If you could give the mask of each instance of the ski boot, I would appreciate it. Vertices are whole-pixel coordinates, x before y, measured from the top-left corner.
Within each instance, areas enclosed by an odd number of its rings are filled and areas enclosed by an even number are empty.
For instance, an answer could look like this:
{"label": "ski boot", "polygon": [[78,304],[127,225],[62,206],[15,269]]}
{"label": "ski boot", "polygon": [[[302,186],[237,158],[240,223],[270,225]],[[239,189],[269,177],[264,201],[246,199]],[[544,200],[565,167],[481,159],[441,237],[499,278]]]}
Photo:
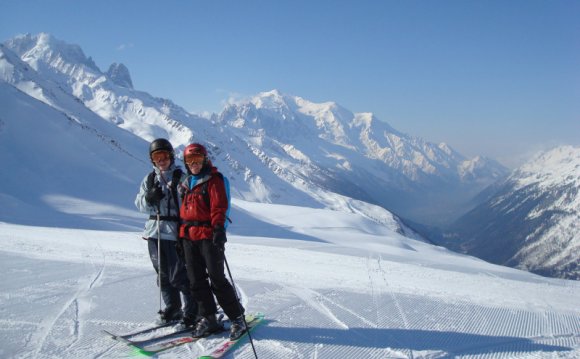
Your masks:
{"label": "ski boot", "polygon": [[196,325],[199,320],[199,317],[195,314],[191,314],[185,313],[187,314],[184,314],[180,324],[183,328],[190,327],[196,328],[195,327]]}
{"label": "ski boot", "polygon": [[182,313],[180,308],[171,307],[167,307],[163,310],[159,311],[159,324],[163,324],[175,321],[178,321],[182,319]]}
{"label": "ski boot", "polygon": [[233,320],[232,320],[230,328],[230,337],[229,335],[230,340],[235,340],[239,338],[247,331],[246,324],[244,319],[244,315],[243,314]]}
{"label": "ski boot", "polygon": [[222,325],[216,319],[215,315],[211,315],[208,317],[201,317],[197,322],[195,329],[192,334],[192,336],[197,338],[206,336],[222,331],[223,329]]}

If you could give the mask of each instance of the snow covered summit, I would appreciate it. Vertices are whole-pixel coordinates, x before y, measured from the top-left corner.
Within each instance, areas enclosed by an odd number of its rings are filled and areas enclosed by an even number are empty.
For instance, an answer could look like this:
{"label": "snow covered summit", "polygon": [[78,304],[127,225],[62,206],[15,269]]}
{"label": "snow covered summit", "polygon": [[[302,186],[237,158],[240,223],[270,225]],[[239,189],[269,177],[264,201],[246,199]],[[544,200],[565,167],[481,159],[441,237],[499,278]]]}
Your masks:
{"label": "snow covered summit", "polygon": [[114,83],[120,86],[125,87],[132,89],[133,85],[132,80],[127,67],[123,64],[113,63],[109,68],[106,74]]}
{"label": "snow covered summit", "polygon": [[[432,208],[448,208],[449,212],[456,213],[463,211],[469,198],[507,173],[506,169],[495,161],[478,157],[468,160],[445,144],[433,144],[422,139],[401,133],[384,122],[379,121],[372,113],[354,113],[333,102],[314,103],[297,96],[286,95],[275,90],[262,93],[244,102],[230,104],[215,118],[218,124],[234,129],[248,141],[248,145],[278,162],[283,162],[284,168],[307,177],[316,184],[335,192],[389,208],[404,216],[417,220],[435,221],[444,220]],[[446,211],[438,211],[440,215]]]}

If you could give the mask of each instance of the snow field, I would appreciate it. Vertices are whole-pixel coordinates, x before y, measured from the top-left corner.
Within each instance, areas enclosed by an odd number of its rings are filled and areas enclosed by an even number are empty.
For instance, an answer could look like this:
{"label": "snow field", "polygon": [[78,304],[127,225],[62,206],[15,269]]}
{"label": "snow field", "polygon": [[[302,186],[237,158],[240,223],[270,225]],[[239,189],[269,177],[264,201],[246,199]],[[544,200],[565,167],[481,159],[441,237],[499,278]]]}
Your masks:
{"label": "snow field", "polygon": [[[333,221],[327,221],[330,227],[322,229],[299,227],[287,222],[283,223],[285,236],[289,227],[300,239],[269,237],[229,236],[226,254],[243,303],[248,311],[266,313],[266,323],[253,333],[254,342],[260,358],[525,358],[580,357],[580,312],[577,307],[580,291],[579,282],[549,279],[508,268],[493,265],[419,242],[401,239],[395,234],[372,230],[356,231],[356,223],[347,230],[334,228]],[[159,299],[154,272],[148,258],[146,244],[136,232],[94,231],[22,226],[0,223],[0,269],[4,275],[0,297],[0,356],[10,358],[123,358],[136,356],[135,350],[104,335],[102,329],[120,333],[150,326],[159,308]],[[160,353],[159,358],[193,358],[214,345],[217,339],[205,339]],[[250,345],[242,345],[230,354],[231,358],[253,358]]]}

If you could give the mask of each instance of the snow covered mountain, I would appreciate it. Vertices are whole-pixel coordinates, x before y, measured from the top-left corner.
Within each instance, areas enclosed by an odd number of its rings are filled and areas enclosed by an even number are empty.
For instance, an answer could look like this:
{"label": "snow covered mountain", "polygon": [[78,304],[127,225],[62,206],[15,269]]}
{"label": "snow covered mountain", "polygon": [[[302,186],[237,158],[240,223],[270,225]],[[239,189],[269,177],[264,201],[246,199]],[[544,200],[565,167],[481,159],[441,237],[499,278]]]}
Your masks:
{"label": "snow covered mountain", "polygon": [[[209,119],[191,114],[168,100],[157,98],[133,88],[129,71],[123,64],[113,64],[107,72],[102,72],[90,57],[86,57],[79,46],[66,44],[50,35],[42,34],[19,36],[5,42],[5,49],[13,52],[40,77],[77,99],[90,110],[102,118],[148,141],[158,137],[168,137],[180,151],[190,141],[201,141],[208,144],[217,163],[224,171],[232,174],[236,190],[235,196],[242,199],[283,204],[302,204],[367,212],[372,216],[386,217],[376,213],[381,210],[359,202],[362,201],[390,209],[403,216],[430,223],[444,221],[466,211],[470,197],[507,173],[505,168],[491,160],[478,157],[468,160],[444,144],[438,145],[400,133],[369,113],[353,113],[332,102],[317,104],[298,97],[284,95],[275,90],[263,93],[244,103],[229,106]],[[328,192],[346,196],[338,204]],[[30,95],[16,79],[8,80]]]}
{"label": "snow covered mountain", "polygon": [[451,246],[490,262],[520,268],[544,275],[573,279],[580,279],[580,233],[577,228],[580,221],[580,147],[563,146],[540,154],[516,170],[503,182],[497,185],[493,196],[457,221],[451,228],[457,241],[450,240]]}
{"label": "snow covered mountain", "polygon": [[419,221],[436,222],[454,214],[441,210],[462,211],[468,198],[506,174],[506,170],[495,161],[479,157],[469,160],[444,144],[437,145],[399,132],[383,122],[377,120],[372,113],[353,113],[333,102],[313,103],[300,97],[284,95],[276,90],[259,94],[245,103],[227,106],[215,119],[217,123],[237,130],[253,149],[274,166],[283,168],[287,178],[294,176],[331,191],[389,208],[402,215]]}
{"label": "snow covered mountain", "polygon": [[[14,223],[52,226],[65,225],[84,228],[124,228],[130,223],[138,224],[136,215],[128,206],[133,201],[136,182],[149,167],[142,154],[147,151],[148,142],[126,131],[122,131],[114,124],[104,121],[76,98],[37,72],[12,52],[0,44],[0,155],[4,170],[0,180],[0,219]],[[79,212],[79,207],[90,198],[96,200],[97,205]],[[102,221],[93,221],[97,217]]]}
{"label": "snow covered mountain", "polygon": [[[83,226],[93,227],[92,220],[97,216],[107,216],[113,224],[117,216],[135,219],[141,217],[134,212],[133,201],[138,184],[150,168],[147,152],[148,142],[157,137],[169,137],[179,151],[187,144],[195,140],[205,142],[211,150],[215,161],[230,178],[234,197],[268,202],[276,202],[360,213],[399,232],[415,236],[398,218],[384,208],[314,187],[307,191],[293,187],[279,177],[228,128],[220,128],[208,119],[192,115],[167,100],[156,98],[131,88],[131,80],[124,66],[113,65],[106,74],[101,72],[79,47],[61,42],[46,34],[23,36],[7,42],[0,49],[0,104],[3,110],[0,116],[0,159],[12,169],[11,176],[2,176],[0,193],[3,198],[2,219],[16,223],[54,225],[68,221],[63,215],[64,203],[76,203],[78,207],[85,203],[97,200],[104,204],[97,210],[85,209]],[[43,216],[31,215],[35,208],[42,208]],[[124,181],[117,183],[116,176],[122,176]],[[110,155],[111,148],[121,153]]]}

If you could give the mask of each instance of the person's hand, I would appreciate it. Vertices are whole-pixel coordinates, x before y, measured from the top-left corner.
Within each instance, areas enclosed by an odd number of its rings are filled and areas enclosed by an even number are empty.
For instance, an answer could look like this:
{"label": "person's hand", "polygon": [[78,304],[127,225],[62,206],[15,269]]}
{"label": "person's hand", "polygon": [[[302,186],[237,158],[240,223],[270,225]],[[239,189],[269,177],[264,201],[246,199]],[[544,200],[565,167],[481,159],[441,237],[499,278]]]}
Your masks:
{"label": "person's hand", "polygon": [[215,226],[213,230],[213,237],[212,241],[214,246],[223,251],[225,248],[225,244],[227,240],[225,229],[223,226]]}
{"label": "person's hand", "polygon": [[158,184],[149,189],[148,190],[145,196],[146,202],[150,205],[156,207],[158,207],[160,203],[161,199],[163,199],[165,195],[161,187],[158,182]]}

